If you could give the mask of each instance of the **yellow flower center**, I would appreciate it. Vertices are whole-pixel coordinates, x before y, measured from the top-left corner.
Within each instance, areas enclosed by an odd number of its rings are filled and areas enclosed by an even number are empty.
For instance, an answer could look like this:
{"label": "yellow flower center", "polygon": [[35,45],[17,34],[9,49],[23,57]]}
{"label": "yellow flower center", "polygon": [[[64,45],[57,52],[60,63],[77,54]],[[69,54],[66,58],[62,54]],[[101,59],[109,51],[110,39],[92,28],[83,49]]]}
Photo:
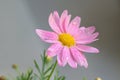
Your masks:
{"label": "yellow flower center", "polygon": [[59,40],[64,46],[68,46],[69,47],[75,45],[75,41],[73,36],[67,33],[63,33],[59,35]]}

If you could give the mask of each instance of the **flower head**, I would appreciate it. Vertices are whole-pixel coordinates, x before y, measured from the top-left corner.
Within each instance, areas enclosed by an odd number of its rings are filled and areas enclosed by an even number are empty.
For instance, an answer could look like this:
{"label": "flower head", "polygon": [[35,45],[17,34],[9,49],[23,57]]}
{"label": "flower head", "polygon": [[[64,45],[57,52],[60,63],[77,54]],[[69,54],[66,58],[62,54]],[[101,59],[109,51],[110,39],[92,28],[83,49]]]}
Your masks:
{"label": "flower head", "polygon": [[54,32],[42,30],[40,29],[36,29],[36,32],[40,38],[44,41],[48,43],[52,43],[50,47],[47,50],[47,55],[51,57],[57,56],[57,60],[59,65],[61,66],[65,66],[67,63],[73,68],[77,68],[77,64],[78,64],[87,68],[88,66],[87,60],[83,54],[83,52],[98,53],[99,53],[99,50],[93,47],[89,46],[86,45],[90,43],[91,43],[97,40],[96,37],[100,34],[97,32],[95,32],[95,28],[96,27],[92,26],[85,28],[87,27],[78,27],[80,26],[81,18],[78,16],[76,16],[70,23],[71,15],[69,15],[67,10],[64,10],[60,17],[57,11],[55,11],[49,15],[49,19],[48,21],[50,26],[53,31]]}

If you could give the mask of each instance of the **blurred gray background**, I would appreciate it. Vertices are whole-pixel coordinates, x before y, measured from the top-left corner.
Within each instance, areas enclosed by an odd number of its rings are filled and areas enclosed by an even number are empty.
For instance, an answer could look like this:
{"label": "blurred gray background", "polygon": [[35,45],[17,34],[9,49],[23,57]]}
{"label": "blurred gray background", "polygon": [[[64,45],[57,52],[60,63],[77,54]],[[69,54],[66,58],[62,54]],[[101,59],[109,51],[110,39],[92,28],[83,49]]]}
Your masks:
{"label": "blurred gray background", "polygon": [[14,71],[11,69],[11,65],[15,63],[19,65],[21,69],[22,70],[26,70],[29,66],[34,67],[33,60],[33,59],[37,59],[38,63],[40,61],[39,58],[40,53],[49,46],[49,44],[45,43],[39,39],[35,32],[35,29],[38,28],[49,30],[51,30],[48,24],[48,17],[50,13],[51,12],[55,10],[56,10],[61,14],[63,10],[67,9],[72,16],[73,19],[76,16],[81,16],[82,20],[81,25],[89,26],[94,25],[96,26],[98,32],[100,32],[99,41],[96,42],[92,44],[91,45],[96,47],[100,49],[100,54],[90,54],[84,53],[87,58],[89,64],[88,69],[86,69],[82,67],[78,67],[77,69],[73,69],[68,66],[64,67],[65,68],[59,67],[60,73],[65,75],[66,77],[67,75],[67,80],[81,80],[84,76],[88,78],[88,80],[94,80],[95,77],[100,77],[104,80],[119,80],[120,78],[120,25],[120,0],[0,0],[0,75],[5,75],[13,73],[14,75]]}

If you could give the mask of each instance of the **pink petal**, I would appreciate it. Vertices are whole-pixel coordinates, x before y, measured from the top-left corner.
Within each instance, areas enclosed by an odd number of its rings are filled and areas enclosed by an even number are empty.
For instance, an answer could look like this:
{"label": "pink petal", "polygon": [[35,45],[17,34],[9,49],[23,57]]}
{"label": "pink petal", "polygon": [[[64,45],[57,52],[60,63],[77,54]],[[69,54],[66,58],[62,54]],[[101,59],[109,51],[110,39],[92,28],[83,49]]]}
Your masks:
{"label": "pink petal", "polygon": [[65,31],[63,32],[67,32],[67,30],[71,17],[71,15],[68,15],[65,20],[65,24],[64,29]]}
{"label": "pink petal", "polygon": [[95,26],[91,26],[87,28],[87,30],[89,33],[93,33],[95,30],[96,29]]}
{"label": "pink petal", "polygon": [[85,67],[86,69],[88,66],[88,64],[86,59],[84,55],[74,47],[73,47],[71,48],[70,49],[72,54],[77,63],[81,64],[80,65]]}
{"label": "pink petal", "polygon": [[54,15],[51,13],[49,17],[49,21],[48,19],[49,24],[53,31],[55,31],[57,33],[61,33],[60,29],[59,28],[59,22],[58,24],[59,20],[58,17],[57,12],[54,12]]}
{"label": "pink petal", "polygon": [[99,50],[96,48],[90,46],[82,45],[77,45],[76,47],[81,51],[86,52],[95,53],[99,53]]}
{"label": "pink petal", "polygon": [[71,52],[69,52],[68,55],[69,56],[68,59],[68,64],[73,68],[77,68],[77,63],[73,57]]}
{"label": "pink petal", "polygon": [[54,11],[53,16],[57,24],[59,24],[59,19],[60,19],[59,15],[57,11]]}
{"label": "pink petal", "polygon": [[74,37],[75,41],[79,41],[80,39],[81,33],[80,35],[78,30],[76,30],[76,31],[73,35],[72,33],[70,34]]}
{"label": "pink petal", "polygon": [[79,30],[80,20],[81,22],[80,16],[79,18],[78,16],[74,18],[69,25],[67,32],[73,35],[77,34]]}
{"label": "pink petal", "polygon": [[65,66],[68,60],[68,55],[69,51],[68,47],[64,46],[64,47],[61,53],[59,53],[57,58],[58,60],[58,64],[62,66]]}
{"label": "pink petal", "polygon": [[75,42],[78,44],[89,44],[99,39],[91,40],[87,39],[89,40],[80,40]]}
{"label": "pink petal", "polygon": [[78,44],[88,44],[94,41],[84,40],[79,40],[75,42]]}
{"label": "pink petal", "polygon": [[95,30],[96,29],[95,26],[91,26],[86,28],[84,27],[80,27],[80,31],[86,32],[87,33],[92,34]]}
{"label": "pink petal", "polygon": [[76,43],[81,44],[89,44],[99,39],[95,39],[98,37],[99,33],[97,32],[95,33],[87,36],[83,36],[83,39],[80,39],[76,41]]}
{"label": "pink petal", "polygon": [[53,32],[43,30],[39,29],[36,29],[36,32],[39,37],[44,41],[50,43],[54,43],[59,42],[57,40],[58,38],[57,34]]}
{"label": "pink petal", "polygon": [[54,57],[55,56],[62,51],[62,47],[63,49],[62,45],[61,45],[58,43],[54,44],[52,44],[48,49],[46,53],[47,53],[47,56]]}
{"label": "pink petal", "polygon": [[79,29],[83,31],[83,30],[87,29],[83,26],[79,28]]}
{"label": "pink petal", "polygon": [[77,16],[71,21],[70,26],[75,27],[79,27],[80,26],[81,18]]}
{"label": "pink petal", "polygon": [[65,26],[66,28],[65,24],[65,21],[68,15],[68,11],[66,10],[65,9],[61,15],[60,22],[60,28],[62,32],[65,32]]}
{"label": "pink petal", "polygon": [[80,36],[81,34],[80,39],[85,39],[92,35],[93,34],[89,32],[87,28],[83,27],[81,27],[80,26],[79,31]]}
{"label": "pink petal", "polygon": [[69,65],[73,68],[77,68],[77,64],[70,53],[69,49],[68,48],[64,46],[63,52],[62,50],[58,55],[57,53],[57,60],[59,65],[61,66],[65,66],[67,61]]}
{"label": "pink petal", "polygon": [[99,36],[99,32],[94,32],[96,33],[92,34],[91,38],[94,39],[98,37]]}
{"label": "pink petal", "polygon": [[[60,54],[57,54],[57,61],[60,66],[63,66],[62,59],[61,61],[62,53],[58,53]],[[61,52],[62,52],[62,51],[61,50]]]}
{"label": "pink petal", "polygon": [[70,30],[70,27],[67,31],[67,33],[71,34],[73,36],[77,34],[78,33],[78,29],[75,27],[71,28]]}
{"label": "pink petal", "polygon": [[98,32],[92,33],[93,30],[89,31],[88,32],[88,28],[82,27],[80,27],[78,34],[81,35],[76,38],[76,42],[79,44],[88,44],[93,42],[97,40],[99,39],[96,39],[99,34]]}

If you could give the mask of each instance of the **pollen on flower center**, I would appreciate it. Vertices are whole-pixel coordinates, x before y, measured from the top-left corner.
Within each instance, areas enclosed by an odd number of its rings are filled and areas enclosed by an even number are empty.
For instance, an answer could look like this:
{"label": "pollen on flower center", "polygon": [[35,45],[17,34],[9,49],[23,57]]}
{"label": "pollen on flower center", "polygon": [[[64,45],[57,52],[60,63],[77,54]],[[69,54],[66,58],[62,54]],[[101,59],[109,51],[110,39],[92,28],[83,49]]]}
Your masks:
{"label": "pollen on flower center", "polygon": [[59,41],[64,45],[69,47],[74,45],[75,43],[74,37],[69,34],[65,33],[63,33],[59,35]]}

